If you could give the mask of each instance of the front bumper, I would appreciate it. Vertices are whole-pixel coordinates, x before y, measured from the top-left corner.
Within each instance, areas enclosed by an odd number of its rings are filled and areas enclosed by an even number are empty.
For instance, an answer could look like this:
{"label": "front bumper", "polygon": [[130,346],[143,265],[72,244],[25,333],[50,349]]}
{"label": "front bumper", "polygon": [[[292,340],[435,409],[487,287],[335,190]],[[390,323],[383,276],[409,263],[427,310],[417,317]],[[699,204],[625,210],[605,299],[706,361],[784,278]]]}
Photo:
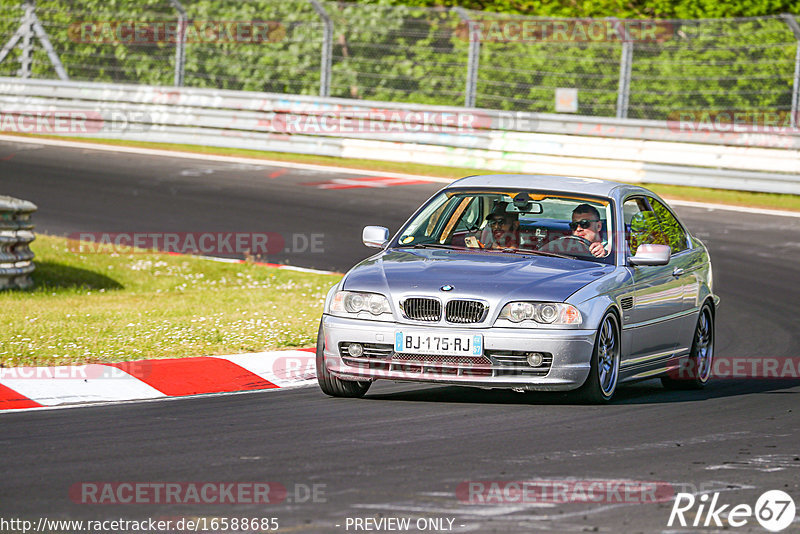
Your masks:
{"label": "front bumper", "polygon": [[[592,330],[504,328],[453,328],[437,326],[423,326],[345,318],[325,314],[322,321],[325,344],[325,366],[332,375],[345,380],[366,380],[385,379],[401,381],[465,385],[489,388],[505,388],[529,390],[569,390],[578,388],[584,383],[589,373],[596,332]],[[393,342],[397,329],[405,332],[446,333],[458,332],[483,335],[484,358],[456,357],[430,357],[394,353]],[[529,352],[538,352],[546,355],[544,364],[536,369],[528,365],[523,354]],[[349,355],[347,348],[348,343],[359,343],[368,348],[362,356],[357,358]]]}

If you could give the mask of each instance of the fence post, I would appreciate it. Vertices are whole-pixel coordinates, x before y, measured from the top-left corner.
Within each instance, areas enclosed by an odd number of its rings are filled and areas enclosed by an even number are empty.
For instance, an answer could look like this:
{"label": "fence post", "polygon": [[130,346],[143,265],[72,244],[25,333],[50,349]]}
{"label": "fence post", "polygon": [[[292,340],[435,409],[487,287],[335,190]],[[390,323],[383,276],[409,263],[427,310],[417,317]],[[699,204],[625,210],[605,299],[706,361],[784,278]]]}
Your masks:
{"label": "fence post", "polygon": [[185,62],[185,47],[186,31],[188,18],[185,10],[179,0],[170,0],[178,15],[178,27],[175,58],[174,87],[182,87],[184,84]]}
{"label": "fence post", "polygon": [[633,56],[633,42],[625,27],[615,18],[612,17],[609,19],[615,21],[616,28],[623,41],[622,46],[618,87],[618,93],[616,109],[616,118],[621,119],[627,118],[628,112],[631,75]]}
{"label": "fence post", "polygon": [[798,108],[800,104],[800,26],[792,14],[780,14],[790,28],[796,40],[796,50],[791,102],[791,115],[790,119],[792,128],[798,127]]}
{"label": "fence post", "polygon": [[35,33],[45,50],[57,74],[61,80],[68,81],[69,79],[66,71],[48,37],[38,18],[34,13],[32,16],[32,27]]}
{"label": "fence post", "polygon": [[25,0],[25,12],[22,18],[21,24],[13,35],[0,51],[0,64],[20,41],[23,40],[23,47],[19,75],[24,78],[29,78],[31,74],[32,58],[32,42],[34,34],[41,42],[57,74],[61,80],[70,80],[45,31],[35,13],[35,5],[33,0]]}
{"label": "fence post", "polygon": [[31,77],[31,71],[33,47],[33,31],[34,9],[33,0],[25,0],[25,13],[22,26],[23,30],[22,39],[22,53],[20,61],[20,69],[19,73],[20,77],[26,79]]}
{"label": "fence post", "polygon": [[332,58],[333,22],[322,4],[317,0],[310,0],[314,9],[323,21],[324,25],[321,55],[320,80],[320,88],[319,93],[320,97],[327,97],[330,95]]}
{"label": "fence post", "polygon": [[471,108],[475,107],[476,103],[476,96],[480,48],[480,32],[479,24],[472,20],[466,10],[461,7],[454,7],[453,9],[463,21],[467,23],[469,34],[469,42],[467,71],[465,93],[465,106]]}

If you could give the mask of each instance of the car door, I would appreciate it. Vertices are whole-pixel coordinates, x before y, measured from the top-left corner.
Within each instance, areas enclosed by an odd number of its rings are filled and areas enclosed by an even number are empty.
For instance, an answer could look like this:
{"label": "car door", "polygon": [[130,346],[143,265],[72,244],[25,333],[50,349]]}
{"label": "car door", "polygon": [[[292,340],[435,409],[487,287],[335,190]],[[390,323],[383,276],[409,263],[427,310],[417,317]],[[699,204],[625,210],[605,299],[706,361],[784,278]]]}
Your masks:
{"label": "car door", "polygon": [[678,312],[677,325],[672,334],[675,338],[677,352],[681,354],[688,353],[693,339],[695,322],[699,308],[698,300],[701,283],[699,271],[703,265],[704,259],[702,250],[692,248],[688,233],[670,210],[661,201],[648,196],[648,201],[657,216],[671,250],[671,258],[672,274],[680,283],[682,287],[682,301]]}
{"label": "car door", "polygon": [[[623,312],[623,342],[628,357],[622,364],[622,370],[630,377],[641,377],[658,371],[672,355],[677,347],[675,330],[679,325],[683,303],[683,282],[673,274],[677,264],[681,262],[680,258],[672,259],[667,265],[655,266],[629,266],[633,283],[626,298],[632,297],[632,306]],[[638,196],[629,198],[623,203],[626,243],[629,255],[635,254],[637,247],[643,244],[670,244],[657,216],[647,197]]]}

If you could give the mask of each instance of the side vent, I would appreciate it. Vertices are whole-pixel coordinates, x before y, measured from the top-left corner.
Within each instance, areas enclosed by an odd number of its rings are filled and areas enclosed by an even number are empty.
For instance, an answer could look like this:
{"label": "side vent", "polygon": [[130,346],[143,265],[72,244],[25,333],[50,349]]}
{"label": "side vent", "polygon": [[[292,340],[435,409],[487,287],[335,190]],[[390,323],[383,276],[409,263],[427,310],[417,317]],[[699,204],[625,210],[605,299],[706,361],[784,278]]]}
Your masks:
{"label": "side vent", "polygon": [[626,296],[628,297],[623,297],[620,301],[621,308],[624,310],[628,310],[632,308],[633,306],[634,301],[633,300],[633,296]]}

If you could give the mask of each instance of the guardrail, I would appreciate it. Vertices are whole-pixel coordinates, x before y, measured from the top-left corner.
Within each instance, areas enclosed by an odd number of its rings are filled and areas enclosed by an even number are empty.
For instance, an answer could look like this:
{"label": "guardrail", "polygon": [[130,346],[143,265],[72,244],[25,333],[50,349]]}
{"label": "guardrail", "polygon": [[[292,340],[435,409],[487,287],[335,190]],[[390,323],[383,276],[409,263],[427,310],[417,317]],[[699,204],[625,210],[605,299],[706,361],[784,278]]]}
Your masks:
{"label": "guardrail", "polygon": [[743,129],[739,126],[703,128],[658,121],[515,112],[236,91],[0,78],[0,129],[36,133],[200,145],[422,163],[508,172],[553,174],[617,180],[794,194],[800,194],[800,135],[791,127],[777,132]]}
{"label": "guardrail", "polygon": [[31,202],[6,196],[0,196],[0,290],[12,288],[28,288],[33,284],[30,275],[34,270],[35,266],[33,262],[34,253],[30,250],[29,245],[35,238],[31,214],[38,208]]}

